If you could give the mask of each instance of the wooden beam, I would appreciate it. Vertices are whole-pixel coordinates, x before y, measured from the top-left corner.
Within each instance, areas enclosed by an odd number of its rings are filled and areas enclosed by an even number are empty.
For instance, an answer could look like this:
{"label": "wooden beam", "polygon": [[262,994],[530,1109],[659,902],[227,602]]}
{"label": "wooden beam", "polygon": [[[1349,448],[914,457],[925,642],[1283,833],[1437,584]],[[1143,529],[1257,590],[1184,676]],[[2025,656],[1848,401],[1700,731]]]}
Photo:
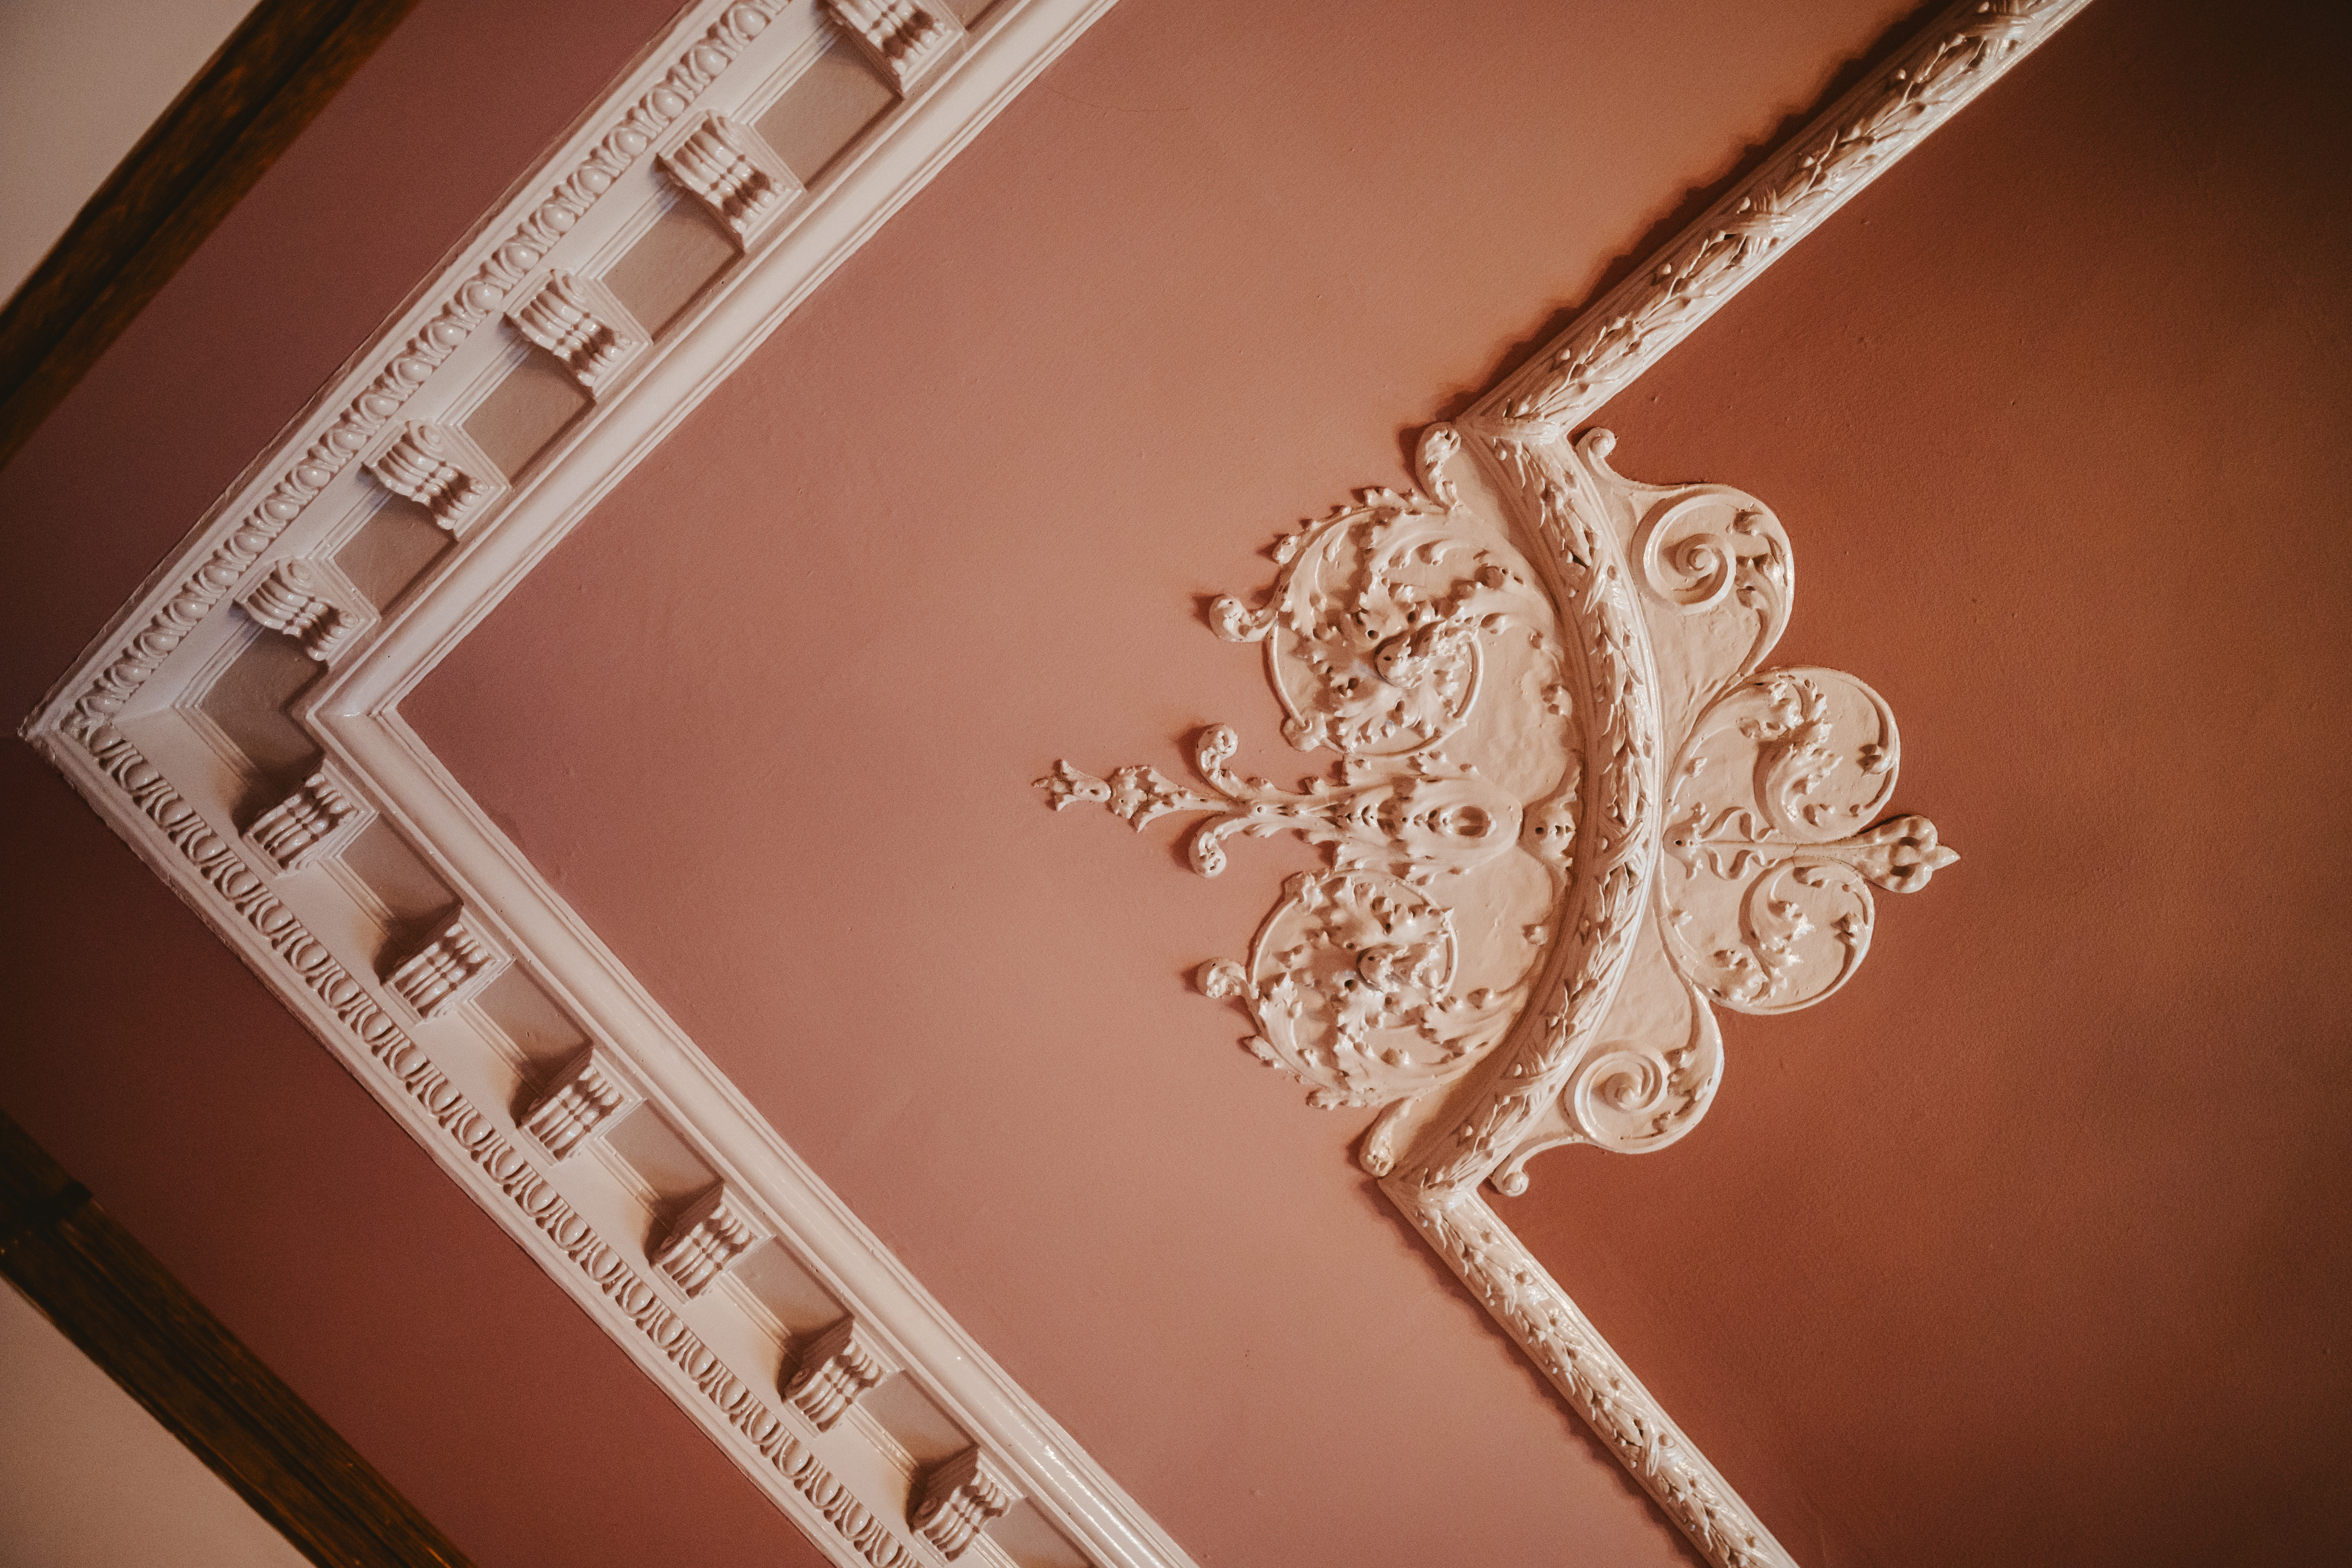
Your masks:
{"label": "wooden beam", "polygon": [[5,467],[40,423],[414,5],[415,0],[262,0],[133,148],[0,312],[0,467]]}
{"label": "wooden beam", "polygon": [[468,1560],[321,1418],[226,1328],[10,1118],[0,1112],[0,1270],[69,1338],[310,1560],[323,1568],[469,1568]]}

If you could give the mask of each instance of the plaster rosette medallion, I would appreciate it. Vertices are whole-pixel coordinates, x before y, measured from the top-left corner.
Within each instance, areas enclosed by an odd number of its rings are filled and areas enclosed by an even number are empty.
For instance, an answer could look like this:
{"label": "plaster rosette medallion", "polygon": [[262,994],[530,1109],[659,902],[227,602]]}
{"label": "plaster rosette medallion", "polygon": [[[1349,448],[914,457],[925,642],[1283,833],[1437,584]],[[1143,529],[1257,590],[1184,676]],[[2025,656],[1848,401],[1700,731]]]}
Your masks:
{"label": "plaster rosette medallion", "polygon": [[[1280,572],[1262,604],[1219,598],[1210,618],[1225,639],[1260,643],[1292,746],[1339,754],[1328,773],[1288,791],[1231,769],[1239,737],[1221,724],[1197,737],[1191,784],[1136,764],[1097,777],[1063,762],[1037,783],[1055,807],[1097,803],[1139,829],[1166,816],[1186,816],[1192,868],[1220,875],[1232,837],[1291,832],[1326,848],[1327,868],[1290,878],[1243,959],[1214,958],[1199,971],[1202,990],[1239,1004],[1255,1026],[1244,1047],[1307,1086],[1313,1105],[1385,1108],[1361,1150],[1366,1168],[1383,1177],[1461,1096],[1496,1070],[1549,1090],[1508,1124],[1467,1138],[1504,1155],[1487,1176],[1507,1194],[1524,1190],[1528,1156],[1574,1142],[1630,1153],[1662,1148],[1691,1131],[1712,1101],[1724,1065],[1714,1008],[1778,1014],[1814,1004],[1843,984],[1868,950],[1877,890],[1914,891],[1956,858],[1925,818],[1887,816],[1900,751],[1892,711],[1864,683],[1840,670],[1761,667],[1790,617],[1794,563],[1782,525],[1759,500],[1723,485],[1642,485],[1614,473],[1605,430],[1573,442],[1505,429],[1465,449],[1463,431],[1442,425],[1424,437],[1420,489],[1377,490],[1275,544]],[[1581,1021],[1534,1069],[1525,1037],[1564,1030],[1572,1001]],[[1608,952],[1601,973],[1559,973],[1579,949]]]}

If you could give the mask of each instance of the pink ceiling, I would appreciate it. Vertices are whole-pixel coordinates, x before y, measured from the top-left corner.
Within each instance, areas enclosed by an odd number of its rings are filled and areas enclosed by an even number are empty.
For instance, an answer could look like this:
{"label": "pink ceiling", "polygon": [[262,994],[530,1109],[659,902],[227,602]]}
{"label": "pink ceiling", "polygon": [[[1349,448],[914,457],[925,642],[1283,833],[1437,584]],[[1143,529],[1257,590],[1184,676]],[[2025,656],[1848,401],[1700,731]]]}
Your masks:
{"label": "pink ceiling", "polygon": [[1734,479],[1771,501],[1795,540],[1800,596],[1782,658],[1853,668],[1890,698],[1906,739],[1902,806],[1931,815],[1965,859],[1916,899],[1881,899],[1880,939],[1854,983],[1817,1011],[1727,1028],[1730,1069],[1709,1122],[1652,1161],[1552,1156],[1509,1216],[1807,1564],[2281,1564],[2339,1561],[2352,1492],[2352,1373],[2341,1343],[2352,1273],[2352,1029],[2345,1021],[2352,756],[2352,384],[2345,293],[2352,123],[2334,70],[2352,36],[2342,6],[2273,7],[2218,30],[2191,5],[2100,4],[1604,413],[1627,471]]}
{"label": "pink ceiling", "polygon": [[[440,1171],[27,748],[0,745],[7,847],[0,1101],[222,1319],[484,1568],[685,1562],[822,1563],[801,1535]],[[527,164],[667,17],[670,2],[472,5],[425,0],[157,299],[0,478],[0,713],[23,715],[184,532]]]}
{"label": "pink ceiling", "polygon": [[[1259,6],[1126,0],[787,324],[433,677],[406,711],[470,789],[779,1128],[976,1334],[1202,1563],[1687,1562],[1670,1531],[1349,1165],[1349,1119],[1317,1113],[1231,1046],[1243,1021],[1188,990],[1192,964],[1242,946],[1296,854],[1251,844],[1216,883],[1100,815],[1050,816],[1026,784],[1049,761],[1174,763],[1200,722],[1236,722],[1255,771],[1296,777],[1252,651],[1216,643],[1195,598],[1265,581],[1271,532],[1402,471],[1400,436],[1455,408],[1895,20],[1897,6]],[[1785,655],[1853,668],[1891,697],[1909,741],[1905,792],[1969,858],[1919,898],[1886,900],[1871,963],[1819,1012],[1728,1030],[1733,1065],[1714,1115],[1682,1146],[1641,1161],[1552,1155],[1507,1214],[1805,1563],[2316,1562],[2342,1495],[2345,1042],[2324,983],[2342,972],[2346,664],[2343,119],[2326,67],[2345,42],[2293,16],[2222,26],[2184,5],[2105,0],[1609,412],[1627,473],[1743,484],[1789,521],[1804,587]],[[9,749],[11,1041],[0,1051],[0,1100],[481,1563],[814,1560],[785,1524],[26,751]],[[659,20],[660,7],[425,4],[1,478],[6,695],[21,713],[222,486]]]}

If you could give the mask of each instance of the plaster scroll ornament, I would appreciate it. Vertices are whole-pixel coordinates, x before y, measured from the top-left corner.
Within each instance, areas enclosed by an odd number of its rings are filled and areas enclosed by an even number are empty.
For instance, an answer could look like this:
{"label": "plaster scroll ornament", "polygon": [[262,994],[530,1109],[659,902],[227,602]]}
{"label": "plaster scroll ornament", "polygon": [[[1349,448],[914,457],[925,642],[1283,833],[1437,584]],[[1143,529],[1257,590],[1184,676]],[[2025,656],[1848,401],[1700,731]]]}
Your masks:
{"label": "plaster scroll ornament", "polygon": [[[1326,868],[1291,878],[1244,957],[1204,963],[1199,986],[1249,1014],[1249,1053],[1307,1084],[1313,1105],[1383,1108],[1360,1156],[1381,1176],[1501,1071],[1544,1091],[1485,1142],[1502,1156],[1485,1174],[1504,1193],[1524,1190],[1528,1157],[1562,1142],[1633,1152],[1667,1146],[1702,1119],[1719,1084],[1724,1056],[1713,1008],[1777,1014],[1816,1003],[1845,981],[1866,951],[1875,917],[1873,889],[1912,891],[1956,858],[1922,817],[1887,817],[1900,746],[1891,710],[1865,684],[1837,670],[1762,667],[1790,613],[1794,563],[1781,523],[1759,500],[1723,485],[1642,485],[1610,468],[1611,435],[1503,428],[1480,440],[1444,425],[1424,436],[1418,489],[1378,489],[1276,543],[1279,573],[1262,604],[1217,599],[1210,619],[1227,640],[1260,643],[1291,745],[1339,753],[1336,766],[1291,792],[1233,771],[1236,732],[1216,725],[1196,738],[1192,784],[1137,764],[1098,778],[1062,762],[1038,784],[1055,808],[1098,803],[1139,830],[1163,816],[1190,815],[1189,858],[1202,876],[1224,870],[1228,839],[1291,831],[1327,850]],[[1526,1037],[1563,1037],[1529,1060]],[[1601,971],[1565,961],[1607,950]],[[1586,1026],[1563,1034],[1571,1002]]]}

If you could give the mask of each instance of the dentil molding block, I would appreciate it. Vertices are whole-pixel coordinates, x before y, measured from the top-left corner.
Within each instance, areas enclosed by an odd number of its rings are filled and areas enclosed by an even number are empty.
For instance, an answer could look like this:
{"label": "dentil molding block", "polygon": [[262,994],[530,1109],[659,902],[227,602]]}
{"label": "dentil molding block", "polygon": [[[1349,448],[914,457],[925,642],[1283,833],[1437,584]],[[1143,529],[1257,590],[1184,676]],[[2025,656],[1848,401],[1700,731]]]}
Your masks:
{"label": "dentil molding block", "polygon": [[825,10],[864,55],[889,79],[902,96],[910,93],[950,57],[964,35],[962,26],[940,0],[925,6],[911,0],[824,0]]}
{"label": "dentil molding block", "polygon": [[613,1062],[593,1047],[576,1055],[530,1104],[517,1128],[552,1160],[562,1160],[584,1144],[587,1140],[638,1103],[640,1097],[622,1081]]}
{"label": "dentil molding block", "polygon": [[258,816],[244,833],[245,842],[283,873],[290,873],[341,852],[377,816],[334,764],[329,762],[311,773],[293,793]]}
{"label": "dentil molding block", "polygon": [[411,421],[366,465],[386,489],[425,507],[437,525],[461,539],[509,488],[506,479],[477,443],[457,426]]}
{"label": "dentil molding block", "polygon": [[462,910],[383,978],[388,985],[422,1020],[436,1019],[478,993],[513,961],[472,912]]}
{"label": "dentil molding block", "polygon": [[569,373],[592,397],[597,396],[649,346],[650,336],[604,283],[581,274],[555,269],[527,293],[506,318],[525,339],[550,355]]}
{"label": "dentil molding block", "polygon": [[750,247],[804,191],[783,161],[751,127],[719,115],[704,115],[685,137],[658,161],[672,183],[709,212],[729,233],[740,249]]}
{"label": "dentil molding block", "polygon": [[898,1361],[881,1345],[870,1328],[853,1316],[845,1318],[814,1340],[801,1356],[797,1367],[783,1389],[784,1395],[821,1430],[830,1430],[859,1396],[902,1370]]}
{"label": "dentil molding block", "polygon": [[934,1467],[923,1479],[919,1499],[909,1515],[909,1523],[950,1560],[961,1559],[987,1523],[1021,1500],[1021,1494],[977,1445]]}
{"label": "dentil molding block", "polygon": [[296,638],[310,658],[328,664],[377,622],[377,613],[368,600],[331,560],[289,558],[282,561],[236,601],[251,618],[263,626]]}
{"label": "dentil molding block", "polygon": [[700,1296],[756,1242],[770,1233],[747,1215],[740,1201],[723,1184],[709,1190],[677,1216],[654,1255],[654,1263],[690,1298]]}

